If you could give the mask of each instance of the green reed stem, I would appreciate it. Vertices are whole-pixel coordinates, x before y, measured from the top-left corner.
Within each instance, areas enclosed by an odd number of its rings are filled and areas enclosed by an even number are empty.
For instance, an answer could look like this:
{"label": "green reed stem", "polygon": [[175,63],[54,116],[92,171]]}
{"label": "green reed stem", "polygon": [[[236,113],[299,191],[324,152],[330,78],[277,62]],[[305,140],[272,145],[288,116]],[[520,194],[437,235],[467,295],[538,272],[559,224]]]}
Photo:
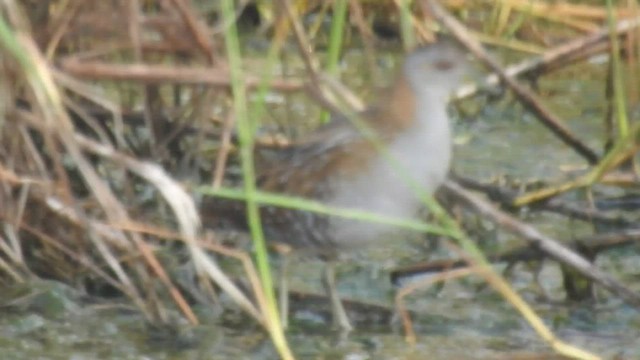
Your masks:
{"label": "green reed stem", "polygon": [[286,22],[282,21],[276,23],[275,28],[275,33],[267,54],[265,65],[259,75],[260,79],[257,89],[254,93],[254,97],[251,105],[249,109],[249,119],[253,120],[252,125],[252,132],[255,133],[258,125],[257,120],[262,118],[265,111],[266,97],[269,92],[270,81],[274,76],[274,71],[279,54],[287,37],[290,27],[289,22]]}
{"label": "green reed stem", "polygon": [[230,0],[223,0],[220,5],[226,26],[225,37],[225,42],[231,78],[233,100],[233,107],[239,136],[241,164],[246,202],[248,224],[255,249],[257,266],[267,304],[264,314],[269,332],[276,348],[282,357],[286,359],[294,359],[286,341],[277,308],[268,255],[255,196],[256,191],[253,152],[253,128],[249,122],[247,106],[247,93],[241,63],[240,47],[237,30],[234,19],[234,2]]}
{"label": "green reed stem", "polygon": [[327,70],[328,73],[334,76],[338,75],[338,66],[341,55],[342,45],[343,45],[344,31],[346,19],[348,0],[335,0],[333,4],[333,16],[328,49]]}
{"label": "green reed stem", "polygon": [[[408,219],[384,216],[366,211],[353,209],[331,207],[320,202],[301,198],[265,192],[256,189],[254,200],[259,204],[264,205],[270,205],[285,208],[311,212],[323,215],[342,217],[349,219],[358,220],[389,225],[409,230],[446,236],[455,236],[455,234],[447,229],[419,221]],[[209,186],[202,186],[195,190],[203,194],[235,200],[245,200],[247,197],[243,190],[228,188],[218,188],[214,189]]]}
{"label": "green reed stem", "polygon": [[[346,19],[348,0],[335,0],[333,4],[333,16],[328,49],[327,58],[327,72],[336,78],[339,74],[339,62],[341,57]],[[326,111],[321,112],[321,123],[327,123],[330,119],[330,114]]]}
{"label": "green reed stem", "polygon": [[401,35],[403,43],[403,48],[407,51],[411,49],[415,46],[416,42],[414,30],[412,13],[410,8],[412,1],[410,0],[401,0],[399,3],[400,21]]}
{"label": "green reed stem", "polygon": [[616,118],[618,125],[618,141],[626,138],[629,133],[629,121],[627,115],[626,99],[624,85],[621,70],[620,47],[618,37],[615,32],[616,19],[611,0],[606,0],[607,12],[607,18],[610,31],[611,51],[611,60],[613,81],[614,97],[616,113]]}

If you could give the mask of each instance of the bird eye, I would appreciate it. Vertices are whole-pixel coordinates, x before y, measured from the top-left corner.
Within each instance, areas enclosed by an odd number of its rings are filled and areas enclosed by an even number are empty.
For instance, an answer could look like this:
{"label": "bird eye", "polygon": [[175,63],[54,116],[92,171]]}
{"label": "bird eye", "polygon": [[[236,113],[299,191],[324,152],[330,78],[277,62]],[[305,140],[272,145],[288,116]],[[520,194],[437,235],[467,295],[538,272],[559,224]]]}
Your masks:
{"label": "bird eye", "polygon": [[434,68],[441,71],[446,71],[451,69],[454,67],[454,63],[452,61],[446,60],[441,59],[434,62]]}

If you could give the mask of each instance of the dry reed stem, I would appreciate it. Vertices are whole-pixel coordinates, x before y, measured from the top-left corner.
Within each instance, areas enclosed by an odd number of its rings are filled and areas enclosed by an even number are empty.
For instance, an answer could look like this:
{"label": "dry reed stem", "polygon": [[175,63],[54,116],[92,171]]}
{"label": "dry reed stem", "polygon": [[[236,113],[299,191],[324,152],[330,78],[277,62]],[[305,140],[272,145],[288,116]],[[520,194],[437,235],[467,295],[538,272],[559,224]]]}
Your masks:
{"label": "dry reed stem", "polygon": [[[203,248],[240,261],[251,286],[253,293],[262,308],[266,302],[265,297],[257,272],[250,255],[241,250],[231,248],[215,243],[214,232],[207,232],[204,240],[199,240],[198,245]],[[184,242],[185,244],[189,242],[178,234],[170,230],[157,227],[153,227],[140,223],[131,223],[127,224],[116,225],[119,229],[152,235],[166,241],[176,241],[174,239]]]}
{"label": "dry reed stem", "polygon": [[[45,60],[30,37],[18,29],[15,34],[23,49],[30,57],[32,63],[23,65],[27,67],[32,67],[34,74],[30,74],[30,85],[38,105],[42,110],[42,120],[45,130],[45,137],[51,145],[52,149],[57,148],[54,143],[61,143],[70,159],[74,162],[92,193],[98,201],[107,216],[111,221],[124,219],[127,217],[125,209],[96,172],[79,148],[73,137],[73,125],[61,105],[61,98]],[[130,278],[101,239],[89,233],[89,237],[105,260],[127,288],[127,292],[140,307],[144,309],[143,300]],[[60,161],[57,161],[56,169],[62,180],[67,178]],[[51,155],[58,157],[58,151],[54,151]],[[64,187],[69,190],[69,184]]]}
{"label": "dry reed stem", "polygon": [[231,145],[231,136],[235,122],[235,118],[230,112],[224,119],[222,133],[220,136],[220,146],[216,155],[216,159],[212,184],[213,189],[218,188],[222,185],[223,178],[226,170],[227,161]]}
{"label": "dry reed stem", "polygon": [[359,0],[349,0],[349,6],[351,19],[353,20],[363,40],[363,45],[368,70],[372,77],[377,80],[381,77],[375,63],[375,54],[374,35],[365,20],[362,5]]}
{"label": "dry reed stem", "polygon": [[558,241],[541,233],[534,227],[519,221],[511,216],[498,210],[494,206],[471,193],[452,181],[447,181],[443,186],[466,204],[474,208],[476,211],[489,218],[501,227],[509,231],[517,234],[532,245],[544,252],[554,259],[569,266],[588,278],[596,282],[622,299],[626,302],[640,308],[640,295],[639,295],[600,269],[580,255],[568,248]]}
{"label": "dry reed stem", "polygon": [[293,7],[290,2],[290,0],[279,0],[279,4],[283,9],[289,22],[292,26],[295,40],[305,65],[306,74],[310,77],[309,86],[316,87],[321,83],[318,71],[320,67],[318,59],[313,54],[313,46],[303,30],[303,27],[299,20],[299,18],[294,12]]}
{"label": "dry reed stem", "polygon": [[462,24],[437,3],[432,1],[423,2],[424,6],[431,10],[433,14],[463,45],[488,67],[497,74],[500,78],[518,98],[523,105],[535,115],[537,119],[562,141],[591,164],[597,163],[599,157],[588,145],[569,130],[564,121],[548,109],[534,92],[518,83],[514,78],[505,73],[501,65],[491,56],[486,51],[478,41],[472,37],[466,27]]}
{"label": "dry reed stem", "polygon": [[[69,74],[86,79],[140,82],[146,84],[165,84],[170,83],[196,85],[207,85],[223,87],[230,87],[230,79],[228,70],[224,68],[187,67],[144,64],[112,64],[96,61],[81,61],[73,56],[61,61],[61,68]],[[302,84],[294,80],[273,79],[268,86],[283,92],[294,92],[302,89]],[[258,77],[246,76],[246,86],[251,89],[255,88],[261,83]]]}
{"label": "dry reed stem", "polygon": [[408,285],[404,286],[396,292],[395,299],[395,306],[402,320],[405,333],[405,339],[410,345],[415,345],[417,338],[414,331],[410,315],[406,307],[404,299],[418,290],[423,290],[438,282],[442,282],[468,276],[478,271],[479,270],[472,267],[458,269],[445,271],[433,276],[413,282]]}
{"label": "dry reed stem", "polygon": [[[557,14],[558,17],[573,17],[597,20],[604,21],[607,16],[607,10],[602,6],[575,4],[564,1],[543,1],[513,0],[504,1],[515,9],[524,12],[532,12],[536,14],[540,14],[544,17],[545,14]],[[626,7],[613,8],[619,18],[627,17],[632,15]]]}
{"label": "dry reed stem", "polygon": [[213,46],[206,26],[202,23],[201,19],[197,17],[191,6],[188,6],[188,3],[180,0],[168,0],[178,11],[178,13],[192,36],[195,40],[202,53],[206,57],[208,65],[215,65],[216,61],[214,54]]}
{"label": "dry reed stem", "polygon": [[[583,37],[577,38],[547,50],[539,56],[519,62],[520,63],[509,66],[504,69],[505,74],[514,78],[523,75],[531,73],[541,73],[546,69],[563,67],[574,61],[584,59],[590,56],[594,55],[592,49],[596,49],[600,52],[605,51],[609,48],[601,45],[608,44],[608,40],[610,32],[609,28],[605,26],[593,33]],[[465,86],[456,92],[455,99],[461,99],[473,96],[479,90],[490,86],[494,86],[498,85],[500,81],[499,76],[495,74],[491,74],[485,78],[479,86],[475,85]],[[640,28],[640,17],[637,17],[618,21],[614,30],[617,35],[629,33]]]}
{"label": "dry reed stem", "polygon": [[[120,153],[109,147],[96,142],[76,133],[76,139],[85,149],[109,159],[125,167],[130,171],[143,178],[156,187],[163,197],[172,208],[180,226],[180,234],[189,248],[197,270],[202,271],[208,275],[228,293],[248,313],[261,323],[262,317],[252,304],[209,256],[201,248],[195,239],[200,230],[200,221],[198,212],[191,198],[178,183],[166,174],[162,168],[155,164],[130,157]],[[131,221],[123,221],[119,223],[128,223]]]}
{"label": "dry reed stem", "polygon": [[101,267],[96,265],[92,260],[85,255],[71,249],[63,244],[58,240],[39,230],[24,224],[20,228],[33,235],[34,235],[48,245],[58,250],[68,256],[82,266],[88,269],[98,276],[110,285],[126,294],[126,290],[120,282],[101,269]]}

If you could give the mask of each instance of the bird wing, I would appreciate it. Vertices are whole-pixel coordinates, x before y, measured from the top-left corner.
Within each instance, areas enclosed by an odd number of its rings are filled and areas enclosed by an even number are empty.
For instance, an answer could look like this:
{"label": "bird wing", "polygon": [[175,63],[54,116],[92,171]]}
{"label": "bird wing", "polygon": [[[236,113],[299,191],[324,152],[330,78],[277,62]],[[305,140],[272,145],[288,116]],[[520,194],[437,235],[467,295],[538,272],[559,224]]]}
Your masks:
{"label": "bird wing", "polygon": [[[321,200],[331,189],[331,183],[356,172],[367,164],[367,161],[375,151],[372,145],[358,130],[346,116],[334,116],[331,122],[327,123],[299,141],[292,144],[286,148],[278,150],[278,154],[258,166],[259,170],[258,185],[263,190],[307,197]],[[368,118],[367,114],[362,118]]]}

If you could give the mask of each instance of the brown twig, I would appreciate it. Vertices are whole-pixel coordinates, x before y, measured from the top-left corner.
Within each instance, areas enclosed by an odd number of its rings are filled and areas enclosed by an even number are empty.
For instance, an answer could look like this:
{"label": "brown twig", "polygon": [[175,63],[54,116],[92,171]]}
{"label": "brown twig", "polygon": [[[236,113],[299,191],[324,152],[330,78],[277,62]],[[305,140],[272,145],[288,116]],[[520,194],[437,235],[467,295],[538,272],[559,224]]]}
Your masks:
{"label": "brown twig", "polygon": [[222,133],[220,136],[220,146],[217,153],[212,185],[213,188],[219,188],[222,184],[223,179],[229,152],[231,148],[231,139],[235,121],[235,117],[229,114],[224,119]]}
{"label": "brown twig", "polygon": [[373,78],[377,80],[379,77],[378,70],[375,63],[375,58],[374,35],[365,20],[361,2],[357,0],[349,0],[350,15],[354,22],[362,38],[367,66],[368,70]]}
{"label": "brown twig", "polygon": [[479,42],[469,35],[469,31],[456,19],[452,16],[435,0],[426,0],[422,2],[425,11],[431,11],[434,16],[463,44],[480,60],[499,76],[500,80],[504,82],[530,111],[534,113],[539,120],[561,140],[568,145],[584,158],[592,165],[598,162],[599,156],[582,141],[573,134],[570,131],[559,117],[547,109],[533,92],[517,83],[512,77],[505,73],[500,64],[487,53]]}
{"label": "brown twig", "polygon": [[[564,215],[574,219],[606,225],[621,227],[628,227],[633,223],[621,216],[612,216],[586,206],[573,204],[556,198],[553,198],[546,201],[532,204],[532,210],[538,210],[547,211]],[[486,195],[493,201],[497,202],[507,209],[516,209],[513,202],[519,195],[514,191],[489,184],[485,184],[469,178],[456,175],[452,178],[466,188],[473,190],[482,192]]]}
{"label": "brown twig", "polygon": [[[608,26],[601,28],[595,32],[581,38],[576,39],[545,51],[542,55],[527,59],[517,64],[509,66],[504,69],[504,73],[509,76],[516,77],[532,73],[541,73],[548,69],[555,69],[572,62],[592,56],[594,53],[605,51],[609,48],[609,42],[610,30]],[[500,80],[499,76],[495,74],[491,74],[483,81],[481,85],[472,85],[463,87],[455,94],[455,98],[460,99],[470,97],[477,93],[481,89],[497,85]],[[631,32],[640,26],[640,17],[622,20],[618,21],[613,32],[618,35],[622,35]]]}
{"label": "brown twig", "polygon": [[[590,254],[596,254],[600,252],[630,245],[636,242],[640,241],[640,230],[625,230],[613,233],[600,234],[582,237],[571,241],[572,243],[579,244],[581,249]],[[469,266],[468,260],[464,259],[454,259],[450,260],[445,260],[431,261],[395,269],[391,272],[390,277],[392,284],[398,284],[404,278],[424,274],[451,270]],[[488,261],[493,264],[500,263],[504,263],[513,264],[518,262],[537,261],[543,260],[548,256],[537,248],[528,245],[523,247],[518,248],[496,255],[488,256]]]}
{"label": "brown twig", "polygon": [[569,249],[556,240],[541,233],[534,227],[524,223],[497,209],[492,205],[466,190],[456,183],[449,179],[443,186],[457,198],[508,231],[515,233],[552,258],[574,269],[584,276],[592,280],[633,306],[640,307],[640,296],[604,272],[575,252]]}
{"label": "brown twig", "polygon": [[419,289],[423,289],[437,282],[445,281],[471,275],[478,270],[470,266],[463,268],[450,270],[440,274],[438,276],[426,278],[404,287],[395,294],[395,302],[396,308],[402,320],[405,333],[405,339],[410,344],[415,345],[416,341],[416,336],[412,324],[411,318],[404,302],[404,298]]}
{"label": "brown twig", "polygon": [[[230,87],[230,77],[227,69],[215,68],[202,68],[158,65],[146,64],[112,64],[96,61],[80,61],[75,58],[68,58],[61,61],[61,69],[73,75],[89,79],[131,81],[154,84],[180,83],[185,84],[221,86]],[[278,91],[287,92],[300,91],[303,86],[301,82],[289,80],[273,79],[270,86]],[[246,79],[248,88],[256,88],[260,83],[260,78],[248,76]]]}
{"label": "brown twig", "polygon": [[284,11],[293,28],[294,37],[298,46],[301,55],[304,62],[307,73],[310,78],[310,86],[315,87],[319,87],[320,81],[320,77],[318,71],[319,65],[317,60],[313,55],[313,47],[307,37],[299,20],[299,17],[294,14],[292,5],[290,0],[279,0],[280,6]]}
{"label": "brown twig", "polygon": [[209,65],[215,65],[215,60],[211,38],[208,34],[207,28],[198,18],[194,13],[192,7],[185,5],[189,3],[181,0],[169,0],[178,11],[177,11],[184,23],[187,27],[198,45],[199,46]]}

